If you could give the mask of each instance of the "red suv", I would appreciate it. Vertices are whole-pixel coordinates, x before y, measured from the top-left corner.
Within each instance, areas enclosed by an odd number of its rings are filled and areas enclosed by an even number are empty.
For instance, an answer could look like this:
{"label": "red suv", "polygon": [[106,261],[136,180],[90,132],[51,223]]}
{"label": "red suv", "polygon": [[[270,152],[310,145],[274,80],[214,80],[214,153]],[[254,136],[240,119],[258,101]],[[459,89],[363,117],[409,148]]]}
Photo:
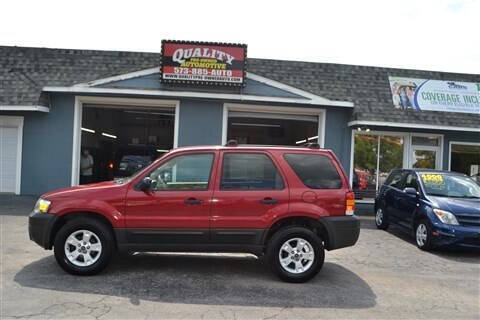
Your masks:
{"label": "red suv", "polygon": [[137,252],[141,251],[236,252],[252,253],[258,256],[265,255],[274,272],[284,280],[294,282],[306,281],[318,273],[324,262],[324,249],[332,250],[354,245],[359,237],[360,222],[354,214],[354,196],[342,166],[332,151],[320,149],[316,146],[306,147],[282,147],[238,146],[234,144],[223,147],[206,146],[175,149],[130,178],[57,190],[41,196],[29,218],[29,238],[45,249],[54,249],[56,260],[67,272],[78,275],[92,275],[104,269],[115,251]]}

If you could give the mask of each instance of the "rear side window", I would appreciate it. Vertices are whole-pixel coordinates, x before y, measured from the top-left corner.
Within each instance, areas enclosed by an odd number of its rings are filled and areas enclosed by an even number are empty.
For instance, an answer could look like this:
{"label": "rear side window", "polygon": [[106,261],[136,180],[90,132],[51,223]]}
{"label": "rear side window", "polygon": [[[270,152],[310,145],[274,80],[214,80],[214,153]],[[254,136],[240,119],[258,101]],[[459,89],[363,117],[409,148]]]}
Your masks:
{"label": "rear side window", "polygon": [[220,188],[224,190],[278,190],[284,188],[284,183],[281,176],[271,159],[266,154],[244,153],[225,153],[223,159],[223,163],[221,183]]}
{"label": "rear side window", "polygon": [[284,157],[290,166],[304,184],[311,189],[341,189],[343,184],[340,176],[329,157],[324,155],[302,154],[285,154]]}
{"label": "rear side window", "polygon": [[395,171],[397,172],[392,172],[385,183],[387,185],[400,189],[401,187],[401,186],[403,175],[401,171]]}

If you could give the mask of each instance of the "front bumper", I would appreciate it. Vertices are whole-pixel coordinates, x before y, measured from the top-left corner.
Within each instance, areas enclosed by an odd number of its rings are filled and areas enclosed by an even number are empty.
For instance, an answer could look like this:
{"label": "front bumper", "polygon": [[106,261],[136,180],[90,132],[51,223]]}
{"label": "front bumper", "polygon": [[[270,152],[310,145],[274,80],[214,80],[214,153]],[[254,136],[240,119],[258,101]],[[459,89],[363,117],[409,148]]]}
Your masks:
{"label": "front bumper", "polygon": [[54,224],[58,217],[55,215],[47,213],[36,213],[32,212],[29,216],[29,226],[28,230],[30,239],[45,249],[52,249],[51,233],[53,229]]}
{"label": "front bumper", "polygon": [[476,248],[480,249],[480,227],[467,226],[455,225],[447,225],[439,223],[433,224],[434,240],[434,244],[437,246],[454,246],[468,248]]}
{"label": "front bumper", "polygon": [[340,216],[338,217],[326,217],[319,220],[325,228],[327,232],[328,236],[326,243],[326,250],[333,250],[355,245],[359,237],[360,229],[360,219],[355,216]]}

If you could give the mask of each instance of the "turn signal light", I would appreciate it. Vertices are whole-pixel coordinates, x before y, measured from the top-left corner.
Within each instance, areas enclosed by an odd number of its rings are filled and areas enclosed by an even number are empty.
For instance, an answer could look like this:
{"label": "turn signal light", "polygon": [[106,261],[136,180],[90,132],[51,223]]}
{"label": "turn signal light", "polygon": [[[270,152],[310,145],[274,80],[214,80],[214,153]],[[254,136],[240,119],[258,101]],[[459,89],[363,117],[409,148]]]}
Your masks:
{"label": "turn signal light", "polygon": [[346,195],[346,206],[345,215],[354,215],[355,207],[355,196],[354,192],[347,192]]}

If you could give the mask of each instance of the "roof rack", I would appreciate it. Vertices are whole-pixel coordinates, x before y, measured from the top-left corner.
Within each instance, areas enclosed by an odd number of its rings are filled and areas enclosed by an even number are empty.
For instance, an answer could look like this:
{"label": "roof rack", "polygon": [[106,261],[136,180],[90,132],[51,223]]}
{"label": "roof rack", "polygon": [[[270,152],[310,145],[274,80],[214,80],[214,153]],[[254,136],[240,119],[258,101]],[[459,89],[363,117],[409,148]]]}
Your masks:
{"label": "roof rack", "polygon": [[320,145],[318,143],[311,142],[307,143],[306,143],[300,146],[305,147],[313,149],[320,149]]}
{"label": "roof rack", "polygon": [[300,145],[293,146],[291,145],[273,145],[253,144],[238,144],[237,140],[233,139],[229,140],[228,140],[225,146],[234,147],[240,146],[251,147],[276,147],[280,148],[284,147],[293,148],[304,148],[317,149],[321,149],[319,144],[317,143],[311,142]]}

